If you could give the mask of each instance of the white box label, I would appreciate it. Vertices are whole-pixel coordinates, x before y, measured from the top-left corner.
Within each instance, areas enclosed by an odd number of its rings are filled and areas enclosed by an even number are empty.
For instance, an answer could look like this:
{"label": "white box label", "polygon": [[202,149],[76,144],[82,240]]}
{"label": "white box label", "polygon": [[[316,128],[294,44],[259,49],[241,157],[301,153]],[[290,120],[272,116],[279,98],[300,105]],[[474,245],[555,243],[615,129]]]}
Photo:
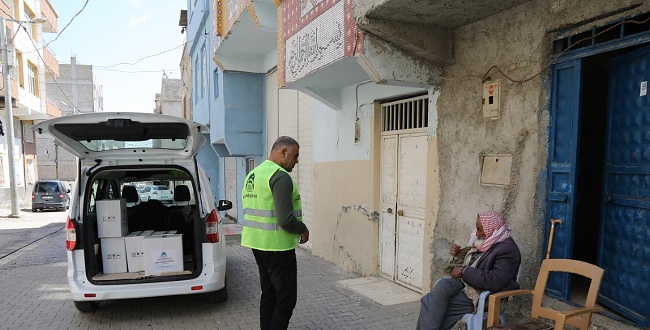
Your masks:
{"label": "white box label", "polygon": [[177,265],[179,261],[177,258],[175,250],[162,250],[160,251],[152,251],[154,252],[152,256],[153,258],[153,262],[156,267],[164,268],[173,267]]}

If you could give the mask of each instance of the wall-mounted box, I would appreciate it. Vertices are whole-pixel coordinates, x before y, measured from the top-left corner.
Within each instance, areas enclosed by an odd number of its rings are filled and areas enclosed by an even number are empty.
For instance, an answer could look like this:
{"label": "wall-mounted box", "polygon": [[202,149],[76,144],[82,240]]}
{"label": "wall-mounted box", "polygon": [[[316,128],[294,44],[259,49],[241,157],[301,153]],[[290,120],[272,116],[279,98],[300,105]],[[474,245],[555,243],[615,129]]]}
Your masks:
{"label": "wall-mounted box", "polygon": [[498,119],[500,116],[500,86],[499,79],[495,81],[489,82],[484,83],[483,88],[483,106],[482,106],[484,118],[489,119]]}
{"label": "wall-mounted box", "polygon": [[510,184],[510,176],[512,165],[512,155],[508,154],[493,154],[489,155],[485,155],[483,159],[480,178],[480,184],[485,185],[506,186]]}

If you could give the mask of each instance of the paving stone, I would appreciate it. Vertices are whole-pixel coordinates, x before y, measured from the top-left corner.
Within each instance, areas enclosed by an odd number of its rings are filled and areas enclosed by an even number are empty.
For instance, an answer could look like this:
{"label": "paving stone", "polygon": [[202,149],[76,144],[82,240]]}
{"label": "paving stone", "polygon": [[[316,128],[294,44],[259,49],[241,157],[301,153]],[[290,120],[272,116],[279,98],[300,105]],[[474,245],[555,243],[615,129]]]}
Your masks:
{"label": "paving stone", "polygon": [[[211,303],[204,295],[195,295],[149,298],[101,302],[99,310],[89,313],[81,313],[76,310],[69,296],[66,274],[67,267],[63,221],[37,227],[40,233],[26,237],[31,244],[0,260],[0,291],[4,293],[0,304],[0,327],[4,329],[232,329],[242,330],[259,329],[259,303],[260,291],[256,265],[251,251],[239,245],[239,235],[227,236],[228,255],[227,270],[229,300],[223,303]],[[414,302],[389,306],[383,306],[335,284],[339,280],[354,278],[358,275],[343,272],[334,265],[303,250],[297,252],[299,297],[289,329],[414,329],[420,302]],[[0,235],[14,229],[3,229],[0,222]],[[11,242],[16,246],[20,246],[20,242]]]}

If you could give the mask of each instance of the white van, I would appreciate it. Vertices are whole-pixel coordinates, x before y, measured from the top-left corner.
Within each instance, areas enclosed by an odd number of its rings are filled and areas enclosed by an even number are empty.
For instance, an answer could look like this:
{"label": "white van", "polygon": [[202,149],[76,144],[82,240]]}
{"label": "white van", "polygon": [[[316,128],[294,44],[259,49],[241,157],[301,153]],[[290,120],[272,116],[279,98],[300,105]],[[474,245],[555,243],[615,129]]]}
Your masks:
{"label": "white van", "polygon": [[[203,293],[209,293],[215,302],[227,300],[226,275],[226,247],[224,233],[217,212],[230,209],[233,203],[225,200],[216,201],[207,176],[197,163],[195,157],[205,142],[206,126],[181,118],[156,114],[107,112],[68,116],[44,121],[31,127],[39,134],[48,133],[54,137],[56,143],[79,157],[80,165],[66,225],[66,246],[68,250],[68,280],[73,301],[78,310],[84,312],[95,310],[101,301],[107,300]],[[143,184],[168,186],[174,199],[163,204],[160,200],[141,201],[135,186]]]}

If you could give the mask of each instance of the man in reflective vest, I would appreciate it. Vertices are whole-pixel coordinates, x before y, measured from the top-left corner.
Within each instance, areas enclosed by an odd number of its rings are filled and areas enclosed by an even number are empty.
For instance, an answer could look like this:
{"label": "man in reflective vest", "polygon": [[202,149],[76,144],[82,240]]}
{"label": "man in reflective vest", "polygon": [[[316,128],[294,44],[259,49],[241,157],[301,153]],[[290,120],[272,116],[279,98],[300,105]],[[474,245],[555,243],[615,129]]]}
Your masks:
{"label": "man in reflective vest", "polygon": [[244,225],[241,236],[241,245],[252,249],[259,271],[262,293],[260,301],[260,324],[262,330],[275,329],[287,329],[297,300],[297,268],[295,250],[298,243],[303,244],[309,240],[309,231],[302,221],[302,214],[300,194],[289,173],[298,162],[299,144],[291,137],[281,136],[274,143],[268,159],[254,169],[247,175],[242,192],[242,206],[244,210]]}

